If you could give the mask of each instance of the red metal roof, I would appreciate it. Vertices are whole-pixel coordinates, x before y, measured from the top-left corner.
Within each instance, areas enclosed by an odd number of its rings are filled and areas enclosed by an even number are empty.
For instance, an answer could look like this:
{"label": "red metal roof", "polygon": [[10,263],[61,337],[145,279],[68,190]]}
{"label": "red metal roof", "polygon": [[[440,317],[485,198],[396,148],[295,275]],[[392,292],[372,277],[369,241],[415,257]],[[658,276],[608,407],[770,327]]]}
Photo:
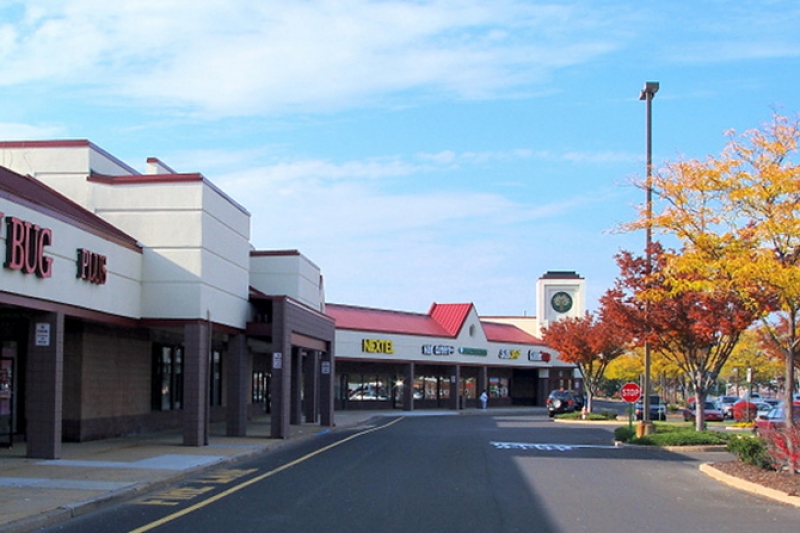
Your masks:
{"label": "red metal roof", "polygon": [[524,344],[533,344],[545,346],[544,342],[519,328],[511,324],[506,324],[484,321],[480,321],[488,341]]}
{"label": "red metal roof", "polygon": [[429,311],[429,315],[437,322],[443,326],[450,336],[457,336],[469,313],[473,306],[472,304],[441,304],[433,303]]}
{"label": "red metal roof", "polygon": [[325,308],[326,314],[334,318],[337,328],[354,330],[415,335],[425,335],[447,337],[452,335],[430,316],[422,314],[351,306],[335,304],[326,304]]}
{"label": "red metal roof", "polygon": [[[413,313],[326,303],[326,313],[334,319],[338,329],[343,329],[413,335],[423,335],[453,338],[457,336],[470,311],[474,308],[473,304],[433,304],[429,314]],[[534,345],[545,345],[541,340],[510,324],[480,321],[488,341]]]}

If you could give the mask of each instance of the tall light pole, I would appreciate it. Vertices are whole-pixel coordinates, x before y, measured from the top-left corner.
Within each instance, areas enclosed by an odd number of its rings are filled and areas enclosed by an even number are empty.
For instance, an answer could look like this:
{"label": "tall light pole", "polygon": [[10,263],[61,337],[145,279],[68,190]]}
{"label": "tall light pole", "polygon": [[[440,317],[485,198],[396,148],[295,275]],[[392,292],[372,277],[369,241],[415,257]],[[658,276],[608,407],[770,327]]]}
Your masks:
{"label": "tall light pole", "polygon": [[[652,101],[659,88],[659,82],[646,82],[638,98],[646,102],[646,251],[646,275],[649,276],[652,266],[651,248],[652,242]],[[642,416],[642,424],[641,433],[645,435],[653,433],[653,427],[650,418],[650,384],[651,362],[651,352],[649,340],[646,336],[644,348],[644,371],[642,387],[643,391]],[[649,302],[647,306],[646,326],[649,330]],[[645,334],[649,336],[649,331]]]}

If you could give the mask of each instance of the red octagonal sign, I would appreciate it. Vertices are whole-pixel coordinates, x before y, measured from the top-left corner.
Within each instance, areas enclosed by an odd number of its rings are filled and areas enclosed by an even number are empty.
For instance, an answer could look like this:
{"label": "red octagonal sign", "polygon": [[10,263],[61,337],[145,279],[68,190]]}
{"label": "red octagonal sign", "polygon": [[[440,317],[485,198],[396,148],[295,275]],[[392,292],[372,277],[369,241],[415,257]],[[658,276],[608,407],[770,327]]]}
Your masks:
{"label": "red octagonal sign", "polygon": [[624,401],[631,403],[636,402],[641,396],[641,388],[638,384],[630,382],[623,385],[620,391],[621,396]]}

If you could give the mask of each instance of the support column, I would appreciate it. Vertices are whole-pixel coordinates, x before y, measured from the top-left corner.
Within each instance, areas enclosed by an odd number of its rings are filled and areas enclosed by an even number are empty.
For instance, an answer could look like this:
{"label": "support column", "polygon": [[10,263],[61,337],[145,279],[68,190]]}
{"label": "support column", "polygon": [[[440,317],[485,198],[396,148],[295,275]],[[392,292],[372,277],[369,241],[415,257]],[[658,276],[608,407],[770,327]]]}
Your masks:
{"label": "support column", "polygon": [[477,385],[479,389],[476,391],[478,395],[485,391],[486,391],[488,395],[488,367],[484,366],[479,368],[478,381]]}
{"label": "support column", "polygon": [[333,356],[334,351],[333,347],[333,343],[329,343],[328,351],[321,354],[320,363],[320,413],[321,417],[320,422],[322,426],[331,427],[335,425],[334,420],[334,410],[335,400],[334,395],[335,375],[335,364]]}
{"label": "support column", "polygon": [[64,320],[64,313],[48,313],[34,317],[31,324],[28,345],[26,376],[26,420],[27,457],[39,459],[59,459],[61,455],[63,394]]}
{"label": "support column", "polygon": [[228,352],[226,356],[227,389],[226,408],[226,435],[240,437],[246,435],[247,421],[247,395],[249,379],[247,365],[246,335],[239,334],[232,337],[228,344]]}
{"label": "support column", "polygon": [[296,347],[291,347],[292,360],[292,374],[290,400],[291,398],[290,424],[297,425],[302,424],[302,397],[303,375],[302,371],[303,367],[303,351]]}
{"label": "support column", "polygon": [[460,388],[460,365],[455,365],[450,368],[449,384],[450,388],[450,398],[448,404],[448,408],[452,410],[456,410],[460,409],[461,398],[460,397],[461,393]]}
{"label": "support column", "polygon": [[276,351],[272,353],[270,390],[271,394],[271,410],[270,437],[284,439],[289,437],[290,414],[291,400],[292,357],[289,333],[286,329],[286,305],[284,300],[278,299],[273,302],[273,341]]}
{"label": "support column", "polygon": [[307,423],[317,423],[319,416],[319,393],[320,377],[319,370],[320,352],[316,350],[308,350],[303,360],[303,414]]}
{"label": "support column", "polygon": [[414,393],[415,367],[414,363],[407,363],[404,367],[403,392],[403,410],[408,411],[413,411],[414,407]]}
{"label": "support column", "polygon": [[183,418],[183,445],[188,446],[202,447],[208,444],[209,386],[210,327],[207,322],[186,324],[184,328],[184,395]]}

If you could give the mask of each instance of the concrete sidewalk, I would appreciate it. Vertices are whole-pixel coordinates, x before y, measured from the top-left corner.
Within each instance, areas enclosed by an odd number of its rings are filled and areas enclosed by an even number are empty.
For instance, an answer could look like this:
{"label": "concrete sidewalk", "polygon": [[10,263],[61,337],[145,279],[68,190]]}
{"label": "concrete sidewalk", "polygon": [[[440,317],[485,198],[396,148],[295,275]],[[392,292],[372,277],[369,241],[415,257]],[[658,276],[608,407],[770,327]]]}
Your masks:
{"label": "concrete sidewalk", "polygon": [[25,442],[16,444],[10,449],[0,448],[0,533],[22,533],[69,519],[113,503],[126,500],[211,468],[267,452],[302,438],[311,438],[322,432],[360,425],[377,416],[404,416],[409,413],[395,411],[348,411],[335,413],[335,428],[327,428],[312,424],[291,426],[289,439],[270,439],[269,416],[249,421],[246,437],[225,437],[224,424],[211,424],[209,445],[201,448],[183,446],[181,431],[171,431],[79,443],[63,443],[61,460],[27,459]]}

